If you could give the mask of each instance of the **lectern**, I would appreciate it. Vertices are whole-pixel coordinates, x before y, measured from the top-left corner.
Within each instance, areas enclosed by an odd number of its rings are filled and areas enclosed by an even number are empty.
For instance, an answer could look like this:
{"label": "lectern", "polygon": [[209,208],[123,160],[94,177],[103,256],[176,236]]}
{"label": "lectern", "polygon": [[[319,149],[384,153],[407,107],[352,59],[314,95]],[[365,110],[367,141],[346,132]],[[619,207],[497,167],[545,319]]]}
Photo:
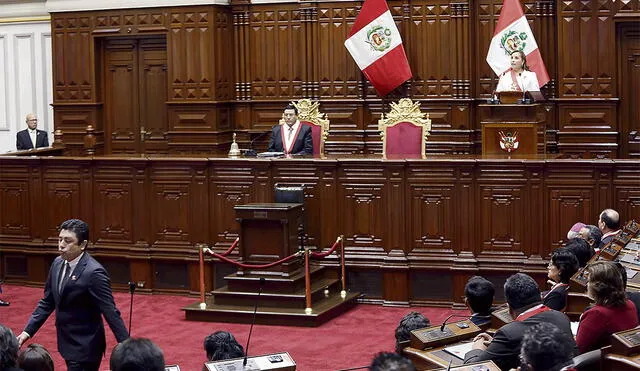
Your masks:
{"label": "lectern", "polygon": [[[245,264],[262,265],[274,262],[294,254],[298,251],[298,227],[302,221],[303,205],[299,203],[256,203],[235,206],[236,219],[240,224],[240,253]],[[288,277],[302,271],[301,259],[293,259],[292,261],[267,269],[249,269],[239,268],[237,273],[239,276],[246,275],[260,275]]]}
{"label": "lectern", "polygon": [[526,157],[532,157],[538,154],[544,154],[546,150],[545,130],[546,122],[546,114],[542,104],[535,103],[533,104],[482,104],[478,105],[482,139],[482,155],[496,155]]}

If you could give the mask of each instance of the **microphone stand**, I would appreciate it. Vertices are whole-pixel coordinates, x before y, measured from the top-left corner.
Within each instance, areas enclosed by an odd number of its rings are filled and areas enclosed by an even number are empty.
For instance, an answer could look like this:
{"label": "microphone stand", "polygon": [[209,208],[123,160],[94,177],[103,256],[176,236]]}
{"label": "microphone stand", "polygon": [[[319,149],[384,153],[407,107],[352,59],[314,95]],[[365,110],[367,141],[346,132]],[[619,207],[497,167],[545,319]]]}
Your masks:
{"label": "microphone stand", "polygon": [[130,294],[130,304],[129,323],[129,338],[131,335],[132,318],[133,308],[133,304],[134,294],[137,284],[136,282],[128,282]]}
{"label": "microphone stand", "polygon": [[246,367],[248,358],[248,353],[250,341],[251,336],[253,327],[255,323],[257,311],[258,304],[261,293],[265,282],[266,281],[264,277],[261,277],[259,283],[259,289],[257,297],[255,303],[253,317],[245,349],[245,354],[243,362],[243,368]]}

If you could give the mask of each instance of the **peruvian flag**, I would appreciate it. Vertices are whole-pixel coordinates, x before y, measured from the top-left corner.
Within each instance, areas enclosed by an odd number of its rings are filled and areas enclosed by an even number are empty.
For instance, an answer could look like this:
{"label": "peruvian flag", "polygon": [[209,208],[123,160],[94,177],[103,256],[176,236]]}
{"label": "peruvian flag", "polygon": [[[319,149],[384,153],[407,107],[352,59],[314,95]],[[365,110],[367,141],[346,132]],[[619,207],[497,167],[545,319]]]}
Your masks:
{"label": "peruvian flag", "polygon": [[365,0],[361,10],[356,19],[345,45],[359,67],[378,92],[380,96],[384,96],[413,76],[412,75],[399,32],[389,10],[385,0]]}
{"label": "peruvian flag", "polygon": [[505,72],[510,68],[510,53],[516,50],[522,50],[526,56],[527,64],[531,71],[535,72],[540,88],[550,81],[550,79],[531,29],[527,21],[521,6],[519,0],[503,0],[503,4],[499,18],[489,49],[486,59],[487,62],[496,74],[500,75]]}

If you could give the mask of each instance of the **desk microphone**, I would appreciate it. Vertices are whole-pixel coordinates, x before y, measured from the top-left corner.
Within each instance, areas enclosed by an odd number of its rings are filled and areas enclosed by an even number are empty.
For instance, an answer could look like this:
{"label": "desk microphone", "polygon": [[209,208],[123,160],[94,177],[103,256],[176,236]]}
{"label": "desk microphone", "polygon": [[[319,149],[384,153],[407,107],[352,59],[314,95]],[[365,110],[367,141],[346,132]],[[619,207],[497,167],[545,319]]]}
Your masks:
{"label": "desk microphone", "polygon": [[135,290],[138,285],[138,283],[133,281],[129,281],[131,282],[128,282],[130,294],[131,294],[130,299],[130,303],[129,324],[129,329],[128,327],[129,332],[129,336],[131,336],[132,319],[133,309],[133,302],[134,294]]}
{"label": "desk microphone", "polygon": [[264,277],[260,277],[258,294],[255,303],[253,317],[245,349],[245,354],[243,362],[243,368],[246,367],[247,363],[249,346],[253,327],[255,323],[258,304],[259,300],[265,281],[266,281]]}
{"label": "desk microphone", "polygon": [[257,155],[257,151],[253,149],[253,145],[257,140],[262,138],[267,134],[271,133],[271,131],[267,131],[259,134],[257,137],[250,141],[249,148],[244,152],[244,156],[249,157],[256,157]]}
{"label": "desk microphone", "polygon": [[470,316],[466,315],[451,314],[444,320],[440,327],[440,331],[443,332],[448,320],[454,317],[469,319],[470,319]]}

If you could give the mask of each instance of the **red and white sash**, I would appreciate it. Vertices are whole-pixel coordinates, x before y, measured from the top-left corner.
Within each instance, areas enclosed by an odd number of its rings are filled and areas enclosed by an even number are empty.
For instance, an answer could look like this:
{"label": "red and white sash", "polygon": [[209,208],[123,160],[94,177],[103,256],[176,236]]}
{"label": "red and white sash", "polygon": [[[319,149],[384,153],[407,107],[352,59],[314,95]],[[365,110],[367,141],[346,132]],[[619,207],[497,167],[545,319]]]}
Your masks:
{"label": "red and white sash", "polygon": [[512,84],[513,90],[518,91],[522,91],[522,90],[519,83],[518,84],[516,73],[512,68],[510,71],[512,82]]}
{"label": "red and white sash", "polygon": [[286,145],[286,136],[289,133],[285,134],[285,128],[288,132],[289,128],[289,127],[286,123],[282,125],[281,126],[281,137],[283,148],[284,153],[287,154],[291,154],[293,148],[299,132],[302,124],[298,123],[297,129],[293,132],[292,136],[292,140],[288,147]]}
{"label": "red and white sash", "polygon": [[558,288],[568,287],[570,285],[561,282],[554,284],[554,285],[546,294],[543,298],[543,299],[547,297],[551,292]]}
{"label": "red and white sash", "polygon": [[528,310],[516,317],[515,321],[523,321],[531,317],[544,312],[551,310],[551,309],[547,307],[542,304],[539,305]]}

